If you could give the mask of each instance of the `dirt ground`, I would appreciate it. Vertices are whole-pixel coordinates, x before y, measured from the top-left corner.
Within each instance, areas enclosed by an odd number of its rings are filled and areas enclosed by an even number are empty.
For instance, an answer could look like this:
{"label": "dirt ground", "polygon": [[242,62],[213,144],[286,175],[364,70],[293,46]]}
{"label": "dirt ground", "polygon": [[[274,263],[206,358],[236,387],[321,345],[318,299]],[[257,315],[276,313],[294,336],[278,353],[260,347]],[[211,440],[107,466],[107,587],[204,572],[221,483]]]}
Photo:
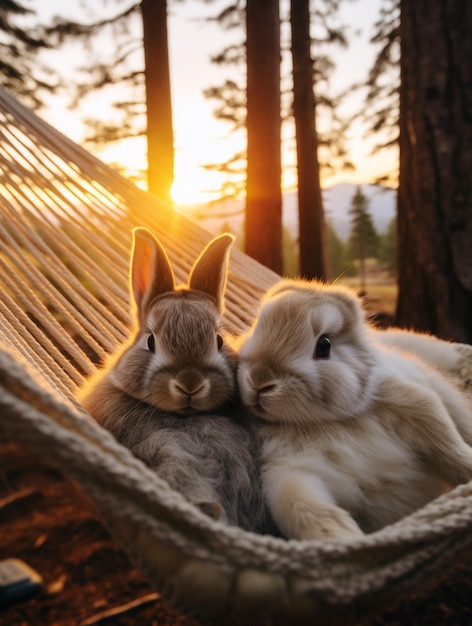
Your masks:
{"label": "dirt ground", "polygon": [[[83,626],[95,624],[110,624],[114,626],[147,625],[191,626],[191,622],[175,612],[161,600],[139,572],[131,566],[125,554],[110,537],[88,500],[75,485],[64,479],[56,470],[41,464],[25,450],[10,442],[1,442],[0,450],[0,559],[12,557],[22,559],[42,576],[44,582],[42,590],[34,597],[0,610],[0,626]],[[118,607],[123,608],[107,617],[106,612]],[[135,606],[124,606],[134,602]]]}
{"label": "dirt ground", "polygon": [[[65,479],[55,470],[41,463],[26,450],[8,440],[0,432],[0,559],[15,557],[23,560],[41,574],[44,582],[41,591],[34,597],[0,610],[0,626],[91,626],[95,624],[121,626],[198,626],[166,604],[138,571],[131,566],[125,554],[109,535],[90,503],[72,483]],[[472,563],[469,554],[447,577],[442,584],[421,596],[411,597],[395,609],[391,609],[369,621],[358,622],[355,626],[441,626],[472,625]]]}

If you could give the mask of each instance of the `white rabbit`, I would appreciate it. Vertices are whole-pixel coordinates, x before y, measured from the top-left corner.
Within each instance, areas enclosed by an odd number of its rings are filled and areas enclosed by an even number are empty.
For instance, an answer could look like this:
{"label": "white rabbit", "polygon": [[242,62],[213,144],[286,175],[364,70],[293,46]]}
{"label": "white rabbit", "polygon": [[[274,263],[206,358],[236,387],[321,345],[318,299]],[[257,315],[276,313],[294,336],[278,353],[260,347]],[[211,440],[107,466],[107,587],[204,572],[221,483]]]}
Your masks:
{"label": "white rabbit", "polygon": [[273,531],[262,495],[258,460],[259,450],[258,435],[237,394],[236,377],[237,355],[224,338],[220,327],[229,251],[234,238],[229,233],[214,238],[196,261],[190,273],[188,286],[175,287],[173,272],[165,251],[149,231],[141,228],[134,230],[130,278],[132,299],[135,305],[135,327],[128,341],[82,389],[78,397],[87,411],[120,442],[208,515],[254,531]]}
{"label": "white rabbit", "polygon": [[[472,377],[472,346],[439,339],[433,335],[397,328],[391,327],[384,330],[379,330],[377,338],[383,345],[403,350],[415,355],[419,358],[435,368],[449,375],[468,374]],[[466,382],[464,379],[464,387]]]}
{"label": "white rabbit", "polygon": [[263,488],[276,523],[286,536],[298,539],[349,539],[392,523],[422,506],[454,485],[472,480],[472,451],[459,432],[471,442],[472,405],[450,380],[411,355],[379,343],[380,332],[373,330],[365,320],[359,301],[353,293],[341,287],[286,279],[270,290],[265,297],[258,318],[240,346],[239,384],[243,400],[257,419],[263,440],[262,461]]}

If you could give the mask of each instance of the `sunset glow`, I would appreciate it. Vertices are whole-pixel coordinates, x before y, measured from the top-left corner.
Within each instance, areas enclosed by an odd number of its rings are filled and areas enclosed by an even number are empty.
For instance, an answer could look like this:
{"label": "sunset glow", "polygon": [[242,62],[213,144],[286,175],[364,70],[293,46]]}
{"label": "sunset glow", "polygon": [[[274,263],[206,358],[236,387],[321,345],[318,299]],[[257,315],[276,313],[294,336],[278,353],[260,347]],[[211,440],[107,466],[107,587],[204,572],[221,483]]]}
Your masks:
{"label": "sunset glow", "polygon": [[[226,71],[209,63],[209,56],[225,44],[227,35],[213,24],[191,20],[190,6],[182,5],[181,9],[170,17],[169,27],[170,39],[174,141],[174,182],[171,193],[174,202],[180,206],[200,204],[217,199],[227,175],[207,169],[205,165],[223,163],[245,148],[245,136],[243,132],[232,134],[230,125],[217,120],[213,114],[215,103],[203,97],[203,89],[221,82]],[[395,169],[397,154],[395,150],[372,154],[374,140],[366,139],[364,126],[357,119],[349,128],[347,142],[350,158],[357,168],[351,171],[322,172],[322,186],[326,187],[342,182],[360,183],[372,182],[378,177]],[[113,111],[111,95],[99,94],[85,98],[77,111],[73,112],[67,108],[67,98],[52,98],[46,119],[78,143],[83,141],[85,132],[81,119],[98,116],[104,119],[110,118]],[[123,174],[141,187],[146,189],[146,141],[143,136],[93,150],[97,157],[117,168]],[[336,52],[337,69],[333,77],[334,88],[341,91],[353,80],[362,80],[372,52],[368,43],[368,29],[366,28],[363,40],[354,38],[349,50]],[[283,126],[282,160],[283,164],[282,190],[297,187],[292,125],[287,121]],[[362,105],[362,97],[359,93],[349,97],[344,106],[343,114],[349,115]],[[189,45],[192,50],[192,71],[189,71]],[[318,119],[318,125],[321,132],[325,131],[323,119]],[[357,19],[358,11],[353,11],[352,19]]]}
{"label": "sunset glow", "polygon": [[[223,162],[233,153],[244,148],[244,137],[224,137],[218,136],[219,127],[217,121],[207,114],[202,116],[205,126],[188,122],[191,111],[187,111],[187,117],[181,108],[180,112],[185,121],[179,126],[179,116],[176,121],[176,148],[174,158],[174,181],[171,192],[172,200],[181,207],[203,204],[218,199],[220,189],[225,179],[224,174],[206,169],[205,164]],[[362,135],[362,130],[354,128],[351,137],[351,157],[356,164],[356,169],[352,171],[336,171],[322,177],[322,186],[327,187],[341,182],[362,183],[371,182],[385,173],[391,171],[397,157],[395,149],[384,151],[372,157],[373,142],[365,139]],[[118,169],[142,188],[146,189],[146,142],[144,136],[109,145],[96,155]],[[283,191],[296,188],[296,170],[294,166],[294,156],[288,145],[284,145],[283,152],[284,170],[282,180]]]}
{"label": "sunset glow", "polygon": [[197,163],[188,162],[184,157],[176,161],[176,169],[174,181],[171,190],[171,196],[174,202],[179,205],[192,205],[205,203],[213,199],[219,186],[219,176],[214,176],[213,184],[210,184],[212,176],[208,176],[209,172],[205,172]]}

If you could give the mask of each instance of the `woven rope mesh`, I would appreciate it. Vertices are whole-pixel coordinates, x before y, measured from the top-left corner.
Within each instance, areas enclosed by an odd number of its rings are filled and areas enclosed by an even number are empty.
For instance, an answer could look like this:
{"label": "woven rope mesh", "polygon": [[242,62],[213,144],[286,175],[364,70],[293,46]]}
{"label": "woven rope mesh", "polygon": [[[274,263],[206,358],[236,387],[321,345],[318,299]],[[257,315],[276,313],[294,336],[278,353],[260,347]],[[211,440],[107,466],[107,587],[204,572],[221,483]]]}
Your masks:
{"label": "woven rope mesh", "polygon": [[[0,87],[0,344],[0,424],[14,437],[41,452],[77,481],[101,509],[111,528],[158,589],[180,605],[208,613],[230,608],[251,614],[286,612],[316,614],[323,607],[368,603],[379,595],[390,596],[431,580],[472,542],[472,486],[464,485],[397,524],[350,544],[286,541],[254,535],[208,520],[125,450],[80,410],[73,398],[77,386],[126,336],[130,321],[127,278],[132,226],[148,226],[167,249],[179,281],[184,281],[192,263],[212,235],[133,185],[25,109]],[[253,319],[260,296],[278,277],[234,249],[231,256],[225,315],[228,329],[236,334],[245,330]],[[466,351],[465,359],[472,364],[472,356]]]}
{"label": "woven rope mesh", "polygon": [[[0,162],[1,206],[0,237],[2,252],[0,259],[1,279],[5,297],[2,301],[3,315],[8,316],[13,342],[17,344],[14,328],[25,327],[60,367],[54,367],[68,387],[67,377],[77,384],[92,368],[91,362],[100,359],[124,338],[129,323],[127,278],[131,228],[135,226],[147,226],[164,242],[179,280],[184,281],[192,263],[210,237],[208,233],[155,198],[141,191],[23,108],[2,89],[0,93]],[[243,331],[253,318],[258,297],[276,278],[274,274],[235,251],[231,262],[226,315],[228,330],[237,333]]]}

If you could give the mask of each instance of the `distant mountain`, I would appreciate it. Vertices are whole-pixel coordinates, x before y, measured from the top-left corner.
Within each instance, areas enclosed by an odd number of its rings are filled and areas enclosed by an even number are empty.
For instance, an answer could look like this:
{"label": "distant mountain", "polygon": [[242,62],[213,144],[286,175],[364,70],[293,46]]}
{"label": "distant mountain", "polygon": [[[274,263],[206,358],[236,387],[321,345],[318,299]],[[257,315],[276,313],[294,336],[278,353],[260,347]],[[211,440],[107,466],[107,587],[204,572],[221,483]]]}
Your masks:
{"label": "distant mountain", "polygon": [[[349,211],[352,199],[357,187],[361,187],[363,192],[369,201],[369,210],[378,234],[386,231],[396,212],[396,191],[379,185],[367,184],[358,185],[349,183],[342,183],[323,189],[323,195],[326,218],[331,222],[339,237],[345,240],[350,234],[350,220]],[[193,214],[203,226],[212,232],[217,233],[221,232],[225,226],[229,225],[232,232],[237,235],[242,232],[244,204],[244,200],[237,200],[229,199],[214,204],[210,207],[200,206],[194,208]],[[283,193],[283,222],[294,238],[298,238],[298,202],[296,190]]]}

